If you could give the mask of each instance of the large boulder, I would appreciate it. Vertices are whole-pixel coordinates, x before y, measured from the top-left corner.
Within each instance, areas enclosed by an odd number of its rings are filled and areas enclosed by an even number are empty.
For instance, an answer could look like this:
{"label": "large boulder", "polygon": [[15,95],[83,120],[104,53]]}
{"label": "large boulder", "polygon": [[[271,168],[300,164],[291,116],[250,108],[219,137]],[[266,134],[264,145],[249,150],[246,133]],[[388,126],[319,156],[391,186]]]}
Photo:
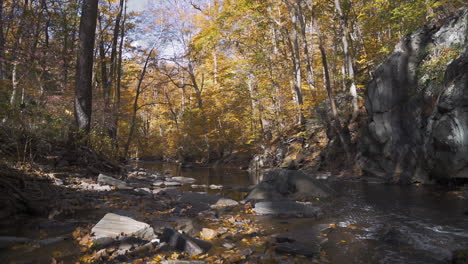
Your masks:
{"label": "large boulder", "polygon": [[310,200],[316,198],[327,198],[334,195],[334,191],[320,180],[316,179],[313,174],[309,174],[305,172],[285,169],[277,169],[267,173],[264,180],[259,184],[247,195],[246,200],[281,200],[289,198],[296,200]]}
{"label": "large boulder", "polygon": [[441,27],[425,26],[404,37],[387,60],[379,66],[373,75],[372,81],[368,84],[365,99],[365,103],[368,114],[368,122],[361,141],[362,158],[360,161],[363,171],[390,181],[403,183],[420,182],[427,182],[433,179],[468,178],[468,12],[468,8],[463,8],[458,15],[450,19]]}

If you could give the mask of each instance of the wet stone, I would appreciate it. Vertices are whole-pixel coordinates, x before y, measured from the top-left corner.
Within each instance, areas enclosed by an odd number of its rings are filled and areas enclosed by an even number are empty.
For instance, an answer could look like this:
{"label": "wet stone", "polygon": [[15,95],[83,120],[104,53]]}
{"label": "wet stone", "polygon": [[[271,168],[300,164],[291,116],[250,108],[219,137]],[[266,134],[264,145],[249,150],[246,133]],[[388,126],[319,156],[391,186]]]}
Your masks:
{"label": "wet stone", "polygon": [[171,181],[179,182],[185,184],[191,184],[196,182],[197,181],[193,178],[183,177],[171,177],[166,179],[168,180],[166,181],[170,181],[173,182]]}
{"label": "wet stone", "polygon": [[267,202],[259,202],[255,204],[254,212],[260,215],[279,215],[295,217],[315,217],[319,216],[321,212],[320,208],[312,206],[313,205],[304,204],[292,201],[269,201]]}
{"label": "wet stone", "polygon": [[165,181],[164,184],[165,186],[170,187],[181,186],[182,184],[181,182],[173,181]]}
{"label": "wet stone", "polygon": [[196,239],[180,233],[173,229],[169,228],[165,228],[163,233],[161,237],[161,241],[169,244],[173,248],[179,251],[183,251],[187,253],[192,256],[206,253],[212,246],[209,242],[201,240]]}
{"label": "wet stone", "polygon": [[226,198],[220,198],[215,204],[210,207],[214,208],[218,208],[231,207],[239,205],[239,202],[236,201],[232,199]]}
{"label": "wet stone", "polygon": [[99,174],[97,182],[101,184],[106,185],[114,186],[120,189],[131,189],[125,182],[114,178],[103,174]]}

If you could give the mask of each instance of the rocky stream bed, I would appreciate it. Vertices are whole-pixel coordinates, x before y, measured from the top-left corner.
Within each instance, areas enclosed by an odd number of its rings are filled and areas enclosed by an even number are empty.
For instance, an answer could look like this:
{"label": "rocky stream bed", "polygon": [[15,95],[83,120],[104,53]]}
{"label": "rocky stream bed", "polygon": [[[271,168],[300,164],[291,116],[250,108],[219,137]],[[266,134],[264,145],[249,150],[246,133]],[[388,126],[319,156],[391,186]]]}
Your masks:
{"label": "rocky stream bed", "polygon": [[133,166],[122,179],[101,173],[95,180],[68,173],[43,173],[53,185],[68,191],[54,211],[45,218],[18,218],[3,224],[0,236],[0,257],[3,263],[255,263],[448,263],[465,263],[463,252],[468,246],[468,227],[466,194],[461,190],[450,192],[442,188],[415,186],[409,187],[393,186],[349,176],[336,177],[325,173],[308,173],[290,170],[274,170],[267,174],[258,185],[249,185],[255,181],[244,172],[231,169],[231,177],[245,177],[240,186],[233,185],[236,181],[223,185],[223,181],[204,181],[216,175],[207,176],[189,168],[183,172],[167,170],[155,171]]}

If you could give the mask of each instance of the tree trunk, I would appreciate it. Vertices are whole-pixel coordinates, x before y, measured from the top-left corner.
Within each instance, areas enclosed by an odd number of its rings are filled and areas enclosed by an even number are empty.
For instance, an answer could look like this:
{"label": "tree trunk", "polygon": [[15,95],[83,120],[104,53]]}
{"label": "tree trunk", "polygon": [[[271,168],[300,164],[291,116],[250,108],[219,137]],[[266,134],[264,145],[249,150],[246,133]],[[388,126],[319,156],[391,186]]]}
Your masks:
{"label": "tree trunk", "polygon": [[20,48],[21,50],[21,46],[23,38],[23,30],[25,18],[28,6],[28,1],[26,0],[24,3],[22,11],[20,18],[18,29],[16,33],[16,38],[12,52],[13,67],[12,68],[12,93],[10,99],[10,104],[14,106],[15,105],[16,105],[18,90],[18,85],[19,83],[18,76],[19,52]]}
{"label": "tree trunk", "polygon": [[127,4],[125,0],[125,4],[121,31],[120,36],[119,50],[117,66],[117,79],[116,92],[115,94],[116,98],[113,107],[113,115],[114,119],[113,130],[114,135],[113,138],[115,148],[118,152],[119,149],[118,140],[118,136],[119,128],[118,130],[119,120],[120,116],[119,115],[121,99],[121,91],[122,75],[123,71],[122,67],[123,53],[123,48],[125,33],[125,27],[127,12]]}
{"label": "tree trunk", "polygon": [[[101,89],[102,87],[104,97],[106,102],[109,98],[110,88],[108,85],[108,81],[106,57],[106,53],[104,44],[105,40],[105,38],[102,25],[102,18],[103,17],[99,16],[99,29],[100,33],[99,48],[100,61],[101,81]],[[107,103],[105,105],[107,108]]]}
{"label": "tree trunk", "polygon": [[348,163],[351,160],[351,154],[350,150],[348,137],[343,131],[342,123],[340,119],[332,91],[331,83],[329,73],[327,58],[325,48],[324,50],[322,39],[320,39],[319,47],[321,54],[325,80],[325,84],[332,112],[332,120],[333,118],[332,126],[336,133],[339,138],[346,155]]}
{"label": "tree trunk", "polygon": [[[124,11],[124,6],[125,0],[120,0],[119,6],[119,10],[118,14],[116,18],[113,34],[112,44],[111,51],[110,66],[110,70],[109,77],[107,85],[109,89],[113,89],[116,67],[117,50],[117,46],[119,37],[120,30],[120,26],[122,15]],[[106,106],[109,106],[110,102],[110,97],[108,97],[105,102]],[[115,97],[115,92],[114,95]]]}
{"label": "tree trunk", "polygon": [[95,35],[97,20],[98,0],[84,0],[82,7],[82,14],[80,22],[79,39],[79,48],[77,62],[77,64],[75,98],[75,116],[78,129],[86,134],[89,134],[91,127],[92,103],[92,88],[93,66],[93,55],[95,39]]}
{"label": "tree trunk", "polygon": [[105,100],[109,99],[109,88],[108,84],[109,84],[107,76],[107,72],[106,53],[106,49],[104,46],[105,39],[104,32],[102,28],[102,18],[103,17],[99,16],[99,32],[100,36],[99,43],[99,58],[100,62],[99,63],[101,67],[101,86]]}
{"label": "tree trunk", "polygon": [[291,51],[292,55],[291,57],[293,65],[293,72],[294,76],[293,81],[293,90],[295,97],[296,104],[298,108],[298,124],[304,124],[305,122],[303,111],[302,77],[301,70],[301,57],[299,40],[298,25],[299,23],[298,18],[298,14],[295,8],[290,3],[286,1],[290,15],[292,23],[292,29],[291,34],[287,34],[288,40],[288,45]]}
{"label": "tree trunk", "polygon": [[4,23],[3,18],[3,12],[4,0],[0,0],[0,80],[4,80],[6,75],[5,72],[5,46],[4,27],[3,28]]}
{"label": "tree trunk", "polygon": [[359,110],[358,101],[357,88],[355,82],[355,74],[353,64],[352,56],[350,52],[350,48],[348,40],[349,34],[346,17],[345,17],[342,9],[340,0],[335,0],[335,7],[337,12],[340,19],[340,24],[342,31],[341,35],[344,55],[344,59],[345,69],[350,82],[350,86],[349,91],[353,99],[352,100],[353,110],[351,122],[354,122],[357,117]]}
{"label": "tree trunk", "polygon": [[300,23],[301,29],[300,31],[303,42],[303,48],[306,60],[307,79],[307,83],[312,92],[312,95],[315,96],[315,89],[316,91],[315,85],[314,74],[312,65],[313,53],[313,48],[309,47],[309,42],[307,38],[307,24],[308,26],[307,20],[302,8],[301,1],[302,0],[296,0],[296,3],[298,15],[298,19]]}
{"label": "tree trunk", "polygon": [[136,93],[132,109],[132,117],[130,125],[130,129],[126,145],[125,146],[124,153],[124,157],[127,158],[129,149],[131,143],[135,128],[137,111],[138,111],[138,103],[139,97],[141,93],[141,88],[144,78],[145,77],[148,65],[153,52],[154,48],[152,48],[149,53],[145,61],[145,63],[142,70],[138,80],[138,84],[136,89]]}

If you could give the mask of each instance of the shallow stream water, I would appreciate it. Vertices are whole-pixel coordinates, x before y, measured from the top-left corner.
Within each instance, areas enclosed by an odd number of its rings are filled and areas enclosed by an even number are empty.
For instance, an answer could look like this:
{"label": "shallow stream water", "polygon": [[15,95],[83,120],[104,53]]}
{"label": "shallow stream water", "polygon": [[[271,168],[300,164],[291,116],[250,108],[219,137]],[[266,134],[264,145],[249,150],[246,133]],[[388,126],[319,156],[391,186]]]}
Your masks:
{"label": "shallow stream water", "polygon": [[[401,186],[374,184],[358,181],[335,180],[324,181],[338,193],[335,198],[314,202],[323,208],[324,215],[318,219],[259,217],[255,217],[271,235],[285,233],[306,247],[321,244],[324,263],[335,263],[450,263],[453,250],[468,249],[468,201],[461,199],[443,187]],[[232,191],[232,187],[247,187],[257,183],[259,179],[245,171],[234,168],[182,168],[175,164],[148,162],[135,163],[134,166],[156,171],[170,170],[170,175],[196,178],[196,185],[221,185],[226,188],[220,190],[207,187],[193,189],[188,185],[181,188],[185,190],[213,193],[241,200],[247,193],[239,191]],[[69,257],[64,259],[73,263],[80,251],[76,242],[69,240],[40,249],[18,248],[0,251],[0,263],[49,263],[50,256],[64,254]],[[1,230],[1,235],[25,236],[36,239],[41,239],[68,234],[80,223],[70,222],[61,226],[45,227],[35,223],[16,223],[8,230]],[[296,263],[311,263],[313,259],[301,258]],[[46,234],[41,234],[42,230],[48,230]]]}
{"label": "shallow stream water", "polygon": [[[269,227],[272,233],[289,233],[304,245],[320,243],[323,251],[330,262],[339,264],[352,263],[450,263],[453,251],[460,249],[468,249],[468,201],[458,197],[444,187],[404,186],[340,180],[324,181],[337,192],[337,196],[329,200],[316,202],[323,207],[324,215],[318,219],[294,219],[259,217],[264,226]],[[208,185],[215,184],[229,187],[242,186],[250,186],[259,182],[258,176],[251,175],[247,172],[234,168],[185,168],[172,164],[150,163],[138,163],[142,167],[161,171],[170,170],[177,175],[198,179],[196,183]],[[218,193],[242,200],[244,193],[208,189],[204,190],[210,193]]]}

